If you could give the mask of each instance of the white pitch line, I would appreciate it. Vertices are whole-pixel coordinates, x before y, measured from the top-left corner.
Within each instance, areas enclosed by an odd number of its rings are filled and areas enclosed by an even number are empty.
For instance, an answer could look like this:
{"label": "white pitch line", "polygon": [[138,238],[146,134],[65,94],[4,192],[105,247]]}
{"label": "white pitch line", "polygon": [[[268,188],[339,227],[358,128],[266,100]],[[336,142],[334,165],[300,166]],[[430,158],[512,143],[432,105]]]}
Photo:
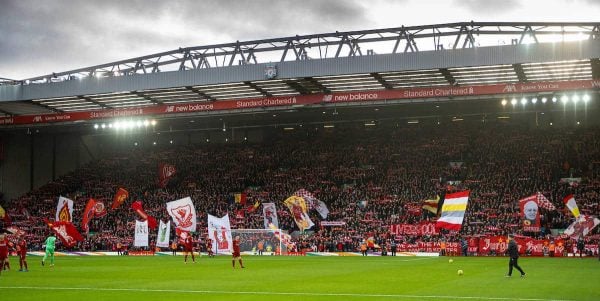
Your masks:
{"label": "white pitch line", "polygon": [[258,291],[254,292],[250,291],[224,291],[202,290],[185,290],[163,289],[126,288],[104,288],[82,287],[41,287],[19,286],[0,286],[0,289],[16,289],[39,290],[61,290],[84,291],[108,291],[112,292],[125,291],[130,292],[183,293],[208,294],[221,294],[244,295],[277,295],[300,296],[314,296],[321,297],[325,296],[338,297],[366,297],[370,298],[375,297],[391,298],[438,299],[453,299],[476,300],[508,300],[531,301],[571,301],[573,300],[557,299],[520,298],[492,297],[449,296],[437,295],[413,295],[391,294],[365,294],[343,293],[319,293],[297,292],[272,292]]}

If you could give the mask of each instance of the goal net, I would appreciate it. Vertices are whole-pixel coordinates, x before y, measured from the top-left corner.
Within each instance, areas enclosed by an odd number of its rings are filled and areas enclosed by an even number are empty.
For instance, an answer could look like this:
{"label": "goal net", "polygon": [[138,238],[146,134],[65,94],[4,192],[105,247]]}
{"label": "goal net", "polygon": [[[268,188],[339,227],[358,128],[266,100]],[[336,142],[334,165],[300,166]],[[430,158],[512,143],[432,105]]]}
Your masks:
{"label": "goal net", "polygon": [[240,238],[240,251],[247,254],[260,255],[260,246],[262,246],[262,255],[283,255],[287,254],[287,247],[279,238],[279,230],[269,229],[231,229],[233,239],[238,235]]}

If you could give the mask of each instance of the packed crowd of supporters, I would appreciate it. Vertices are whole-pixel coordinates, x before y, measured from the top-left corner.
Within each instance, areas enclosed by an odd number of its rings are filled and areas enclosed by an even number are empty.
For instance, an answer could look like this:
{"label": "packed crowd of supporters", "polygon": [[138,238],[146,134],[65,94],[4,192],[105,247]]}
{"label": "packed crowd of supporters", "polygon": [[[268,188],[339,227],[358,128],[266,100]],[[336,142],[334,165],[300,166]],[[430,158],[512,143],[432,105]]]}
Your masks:
{"label": "packed crowd of supporters", "polygon": [[[62,195],[75,201],[73,220],[79,229],[84,207],[89,197],[102,201],[109,207],[118,187],[126,188],[131,195],[124,205],[101,218],[92,219],[86,240],[74,248],[80,250],[113,250],[118,243],[131,247],[136,214],[129,206],[133,200],[141,200],[147,213],[163,221],[170,220],[164,203],[189,196],[193,200],[198,216],[197,239],[204,240],[207,229],[207,213],[219,217],[229,213],[233,229],[264,229],[261,207],[249,209],[257,202],[276,204],[280,228],[291,233],[298,230],[283,201],[299,189],[306,189],[327,205],[330,211],[327,221],[345,221],[343,226],[321,227],[322,219],[315,210],[309,212],[316,225],[310,231],[295,237],[300,247],[328,250],[356,251],[365,238],[374,237],[378,240],[415,241],[455,240],[476,235],[504,235],[511,233],[540,238],[551,235],[550,229],[563,229],[573,222],[571,212],[563,210],[562,198],[573,193],[582,213],[600,216],[600,131],[596,128],[565,129],[533,128],[523,125],[485,124],[478,125],[454,124],[450,126],[420,126],[371,129],[343,128],[285,132],[260,144],[210,144],[130,149],[110,154],[17,199],[5,201],[5,207],[16,225],[24,230],[31,249],[39,249],[49,231],[42,218],[54,219],[58,197]],[[463,227],[459,233],[444,232],[439,236],[425,236],[389,235],[391,224],[414,224],[435,219],[435,215],[420,210],[424,200],[446,193],[465,189],[471,191]],[[556,211],[541,209],[541,233],[522,232],[517,200],[541,191],[557,207]],[[164,189],[157,186],[158,166],[161,162],[176,166],[176,173]],[[234,203],[234,193],[247,194],[247,205]],[[597,243],[599,237],[597,229],[585,239],[590,243]],[[582,178],[577,184],[560,182],[564,178]],[[151,232],[150,241],[155,240],[156,234]]]}

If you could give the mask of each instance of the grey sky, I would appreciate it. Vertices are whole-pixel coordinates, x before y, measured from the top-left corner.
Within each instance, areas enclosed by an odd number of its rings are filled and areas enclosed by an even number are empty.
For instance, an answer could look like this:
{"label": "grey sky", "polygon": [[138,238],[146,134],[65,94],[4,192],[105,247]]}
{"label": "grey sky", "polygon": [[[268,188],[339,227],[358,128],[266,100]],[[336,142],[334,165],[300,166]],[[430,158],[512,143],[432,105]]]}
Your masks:
{"label": "grey sky", "polygon": [[0,77],[21,79],[124,59],[183,47],[215,44],[219,43],[327,32],[395,27],[403,25],[420,25],[467,21],[600,21],[600,0],[497,0],[493,1],[473,0],[346,0],[311,0],[293,1],[256,0],[252,1],[226,0],[187,0],[175,1],[153,0],[113,0],[91,1],[61,0],[0,0]]}

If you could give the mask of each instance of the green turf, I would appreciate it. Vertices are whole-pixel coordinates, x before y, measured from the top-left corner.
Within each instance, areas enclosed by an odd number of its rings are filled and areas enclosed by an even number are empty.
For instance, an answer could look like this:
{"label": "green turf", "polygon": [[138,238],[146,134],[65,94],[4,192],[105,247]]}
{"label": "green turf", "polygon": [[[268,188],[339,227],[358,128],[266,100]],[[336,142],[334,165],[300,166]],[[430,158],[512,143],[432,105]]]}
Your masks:
{"label": "green turf", "polygon": [[[0,300],[108,300],[112,301],[123,300],[306,300],[600,300],[600,263],[599,259],[551,258],[521,258],[520,263],[527,273],[526,278],[520,279],[517,271],[511,279],[506,277],[508,258],[455,257],[453,263],[448,262],[448,257],[435,258],[415,257],[312,257],[244,256],[246,269],[232,269],[230,258],[225,256],[214,258],[201,257],[196,264],[184,264],[182,256],[130,257],[57,257],[55,267],[40,266],[40,257],[28,257],[30,268],[28,273],[18,272],[18,260],[11,258],[13,270],[3,272],[0,278]],[[465,272],[463,276],[456,275],[459,268]]]}

